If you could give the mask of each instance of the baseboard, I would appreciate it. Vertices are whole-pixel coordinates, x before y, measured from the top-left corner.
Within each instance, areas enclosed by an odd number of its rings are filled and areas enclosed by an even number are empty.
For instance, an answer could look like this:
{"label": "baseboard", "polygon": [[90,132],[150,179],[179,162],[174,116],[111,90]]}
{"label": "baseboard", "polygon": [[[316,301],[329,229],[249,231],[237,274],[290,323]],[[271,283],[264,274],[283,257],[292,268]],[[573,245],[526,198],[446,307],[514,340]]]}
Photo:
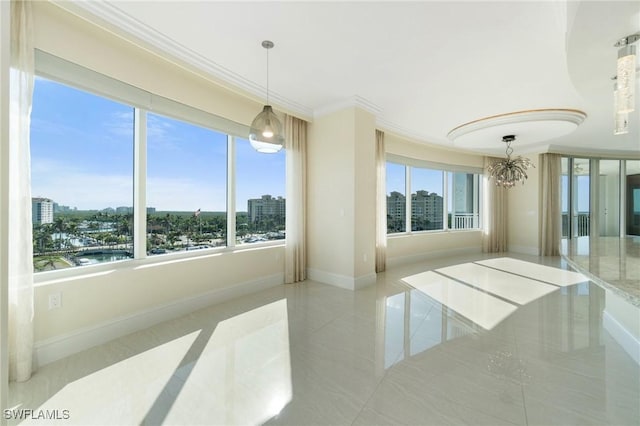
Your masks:
{"label": "baseboard", "polygon": [[403,256],[387,258],[386,264],[387,268],[391,268],[395,267],[427,260],[453,256],[458,256],[481,253],[482,249],[479,245],[478,247],[467,247],[444,250],[438,250]]}
{"label": "baseboard", "polygon": [[605,310],[603,313],[603,327],[623,348],[631,357],[636,363],[640,365],[640,341],[636,338],[627,330],[610,314]]}
{"label": "baseboard", "polygon": [[235,298],[279,285],[284,283],[284,273],[278,273],[270,276],[233,285],[225,288],[212,290],[203,294],[189,297],[167,304],[148,309],[129,315],[118,317],[94,326],[82,328],[73,332],[37,342],[34,346],[36,365],[44,365],[123,336],[187,314],[214,304],[221,303]]}
{"label": "baseboard", "polygon": [[375,273],[368,274],[360,277],[352,277],[311,268],[307,268],[307,275],[308,279],[348,290],[354,290],[365,287],[374,283],[375,283],[377,276]]}
{"label": "baseboard", "polygon": [[354,283],[354,287],[355,289],[359,289],[375,284],[377,280],[377,274],[375,273],[371,273],[366,275],[365,275],[355,278]]}

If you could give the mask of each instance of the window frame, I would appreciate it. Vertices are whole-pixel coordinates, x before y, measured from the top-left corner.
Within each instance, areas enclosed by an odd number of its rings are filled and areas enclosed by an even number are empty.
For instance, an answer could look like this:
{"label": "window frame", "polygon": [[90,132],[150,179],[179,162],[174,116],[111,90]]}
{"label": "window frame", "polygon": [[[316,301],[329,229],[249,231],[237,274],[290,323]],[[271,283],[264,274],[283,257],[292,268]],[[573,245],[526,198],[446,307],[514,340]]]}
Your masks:
{"label": "window frame", "polygon": [[[404,166],[405,170],[405,232],[386,233],[388,238],[411,235],[420,234],[455,232],[475,232],[483,230],[483,189],[481,184],[483,177],[483,169],[478,167],[455,165],[434,162],[401,156],[396,154],[386,153],[385,158],[386,163],[391,163]],[[411,172],[412,168],[416,168],[441,171],[443,182],[443,192],[442,196],[443,200],[443,229],[413,231],[411,222],[412,208],[412,202],[411,195],[413,192],[411,185]],[[473,197],[477,204],[478,226],[471,228],[460,228],[450,227],[448,223],[448,208],[450,195],[448,173],[465,173],[474,175],[474,192]]]}
{"label": "window frame", "polygon": [[[135,267],[191,258],[203,257],[214,254],[284,245],[284,240],[276,240],[236,245],[236,207],[235,203],[236,177],[236,138],[246,138],[249,132],[248,126],[152,93],[45,52],[35,48],[35,75],[63,85],[130,106],[134,110],[133,173],[133,229],[134,259],[129,259],[50,271],[34,272],[34,283],[49,281],[53,278],[64,278],[90,274],[100,274],[124,267]],[[226,177],[227,203],[226,215],[227,221],[227,242],[225,246],[189,251],[182,251],[159,256],[147,256],[147,207],[146,203],[147,153],[147,116],[149,112],[160,114],[170,118],[201,127],[227,135],[227,173]]]}

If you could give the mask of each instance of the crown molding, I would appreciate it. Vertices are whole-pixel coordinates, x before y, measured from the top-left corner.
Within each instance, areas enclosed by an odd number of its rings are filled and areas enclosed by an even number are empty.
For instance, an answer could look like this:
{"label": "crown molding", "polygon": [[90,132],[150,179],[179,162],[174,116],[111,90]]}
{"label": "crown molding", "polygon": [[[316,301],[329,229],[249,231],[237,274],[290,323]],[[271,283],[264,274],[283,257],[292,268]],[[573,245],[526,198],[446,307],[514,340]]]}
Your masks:
{"label": "crown molding", "polygon": [[640,153],[636,150],[631,149],[627,150],[618,150],[614,151],[603,149],[584,148],[575,146],[552,145],[548,145],[546,152],[571,156],[577,156],[591,158],[599,158],[627,160],[640,160]]}
{"label": "crown molding", "polygon": [[[79,1],[49,0],[55,5],[81,18],[101,27],[126,40],[219,84],[228,89],[249,97],[259,102],[264,102],[264,94],[266,89],[260,85],[214,62],[149,26],[132,17],[111,3],[103,1]],[[289,111],[303,118],[313,118],[313,110],[308,107],[270,91],[269,96],[274,108]]]}
{"label": "crown molding", "polygon": [[398,125],[395,123],[382,117],[378,117],[376,121],[376,125],[380,130],[395,134],[404,138],[410,139],[415,141],[415,142],[431,144],[448,148],[454,148],[449,144],[434,142],[433,138],[428,137],[428,136],[414,131],[402,126]]}
{"label": "crown molding", "polygon": [[364,110],[370,113],[376,117],[378,117],[381,112],[381,108],[364,98],[358,95],[355,95],[348,98],[337,101],[315,109],[313,115],[315,119],[344,109],[356,107]]}

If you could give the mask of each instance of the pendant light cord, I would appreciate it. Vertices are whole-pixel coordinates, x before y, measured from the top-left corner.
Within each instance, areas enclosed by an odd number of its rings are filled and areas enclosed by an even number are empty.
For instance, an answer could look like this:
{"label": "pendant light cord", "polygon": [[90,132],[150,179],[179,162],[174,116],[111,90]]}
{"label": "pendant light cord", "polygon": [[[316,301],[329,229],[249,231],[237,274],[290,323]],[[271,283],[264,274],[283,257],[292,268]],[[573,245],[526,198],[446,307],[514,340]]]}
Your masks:
{"label": "pendant light cord", "polygon": [[513,149],[511,146],[512,141],[507,141],[507,146],[506,150],[507,160],[510,160],[511,156],[512,152],[513,154]]}
{"label": "pendant light cord", "polygon": [[267,68],[266,72],[267,76],[267,83],[266,85],[267,91],[266,95],[267,99],[267,105],[270,105],[269,100],[269,48],[266,49],[267,53],[267,59],[266,64],[267,62]]}

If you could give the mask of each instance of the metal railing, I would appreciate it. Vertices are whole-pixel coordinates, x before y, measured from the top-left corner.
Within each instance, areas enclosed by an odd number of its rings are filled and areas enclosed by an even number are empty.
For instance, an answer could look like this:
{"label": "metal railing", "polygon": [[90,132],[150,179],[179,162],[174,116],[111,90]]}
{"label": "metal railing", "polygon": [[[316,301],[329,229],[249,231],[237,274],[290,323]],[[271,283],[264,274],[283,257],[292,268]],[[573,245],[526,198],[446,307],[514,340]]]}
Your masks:
{"label": "metal railing", "polygon": [[[578,237],[589,236],[590,232],[590,215],[587,213],[579,213],[575,218],[576,220],[575,225],[577,229],[577,233],[575,233]],[[562,236],[565,237],[569,236],[569,217],[568,213],[562,213]]]}
{"label": "metal railing", "polygon": [[476,213],[453,213],[452,229],[473,229],[479,227],[479,215]]}

